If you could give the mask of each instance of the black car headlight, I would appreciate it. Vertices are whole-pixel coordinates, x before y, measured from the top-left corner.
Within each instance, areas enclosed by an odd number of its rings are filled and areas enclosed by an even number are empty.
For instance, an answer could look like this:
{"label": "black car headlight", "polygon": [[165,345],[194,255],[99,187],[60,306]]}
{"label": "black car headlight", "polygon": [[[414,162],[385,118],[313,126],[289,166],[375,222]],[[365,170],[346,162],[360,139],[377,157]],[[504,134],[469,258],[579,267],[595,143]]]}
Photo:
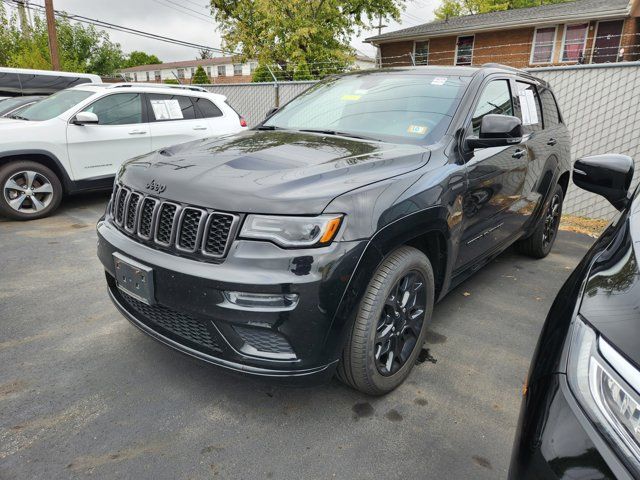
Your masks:
{"label": "black car headlight", "polygon": [[574,326],[569,353],[567,372],[569,386],[587,415],[622,458],[631,463],[631,467],[640,473],[640,385],[640,372],[592,329],[578,316]]}
{"label": "black car headlight", "polygon": [[259,215],[249,214],[245,220],[239,237],[247,239],[254,239],[271,241],[285,248],[301,248],[327,245],[332,242],[339,230],[343,219],[343,215],[334,214],[305,217],[269,215]]}

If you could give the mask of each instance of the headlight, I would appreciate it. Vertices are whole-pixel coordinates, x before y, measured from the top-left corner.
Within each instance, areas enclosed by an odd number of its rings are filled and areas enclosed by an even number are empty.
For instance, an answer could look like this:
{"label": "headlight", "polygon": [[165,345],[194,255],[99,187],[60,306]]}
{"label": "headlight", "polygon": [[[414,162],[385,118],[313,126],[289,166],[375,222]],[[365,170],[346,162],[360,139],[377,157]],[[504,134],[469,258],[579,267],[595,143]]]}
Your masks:
{"label": "headlight", "polygon": [[309,247],[327,245],[334,239],[340,227],[343,215],[322,215],[314,217],[300,217],[257,215],[248,215],[245,220],[240,234],[241,238],[257,239],[271,241],[283,247]]}
{"label": "headlight", "polygon": [[603,339],[598,337],[595,332],[578,317],[575,324],[569,354],[567,374],[570,387],[584,410],[608,441],[619,453],[621,458],[628,460],[636,471],[640,473],[640,397],[636,389],[640,389],[640,372]]}

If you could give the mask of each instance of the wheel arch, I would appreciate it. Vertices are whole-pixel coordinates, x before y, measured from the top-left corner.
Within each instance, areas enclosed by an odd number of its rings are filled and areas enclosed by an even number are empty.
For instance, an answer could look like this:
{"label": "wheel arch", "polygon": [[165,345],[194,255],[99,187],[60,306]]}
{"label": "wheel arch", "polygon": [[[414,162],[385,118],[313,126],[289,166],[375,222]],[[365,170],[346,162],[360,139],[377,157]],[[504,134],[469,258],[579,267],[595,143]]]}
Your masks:
{"label": "wheel arch", "polygon": [[63,193],[68,194],[72,189],[72,182],[62,164],[57,157],[50,152],[43,150],[37,150],[19,150],[3,152],[0,153],[0,167],[5,165],[14,161],[33,161],[41,164],[52,170],[58,177],[63,187]]}

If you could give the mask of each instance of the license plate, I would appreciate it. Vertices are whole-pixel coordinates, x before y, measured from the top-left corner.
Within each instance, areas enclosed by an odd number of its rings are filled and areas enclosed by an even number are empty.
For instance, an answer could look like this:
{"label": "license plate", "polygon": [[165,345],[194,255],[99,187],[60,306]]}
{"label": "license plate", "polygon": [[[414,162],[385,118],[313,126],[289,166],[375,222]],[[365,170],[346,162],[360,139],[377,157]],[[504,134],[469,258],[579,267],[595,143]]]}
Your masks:
{"label": "license plate", "polygon": [[143,265],[116,252],[113,254],[115,269],[117,287],[121,290],[142,302],[150,305],[155,304],[153,286],[153,269]]}

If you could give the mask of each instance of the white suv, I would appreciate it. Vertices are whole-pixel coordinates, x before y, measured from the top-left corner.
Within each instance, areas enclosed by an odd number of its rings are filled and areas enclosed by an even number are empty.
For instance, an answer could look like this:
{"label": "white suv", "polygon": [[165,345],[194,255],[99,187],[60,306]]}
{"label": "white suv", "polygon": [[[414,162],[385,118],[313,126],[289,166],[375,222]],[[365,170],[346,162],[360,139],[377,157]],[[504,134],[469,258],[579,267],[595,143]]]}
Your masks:
{"label": "white suv", "polygon": [[200,87],[133,84],[85,84],[58,92],[8,118],[0,118],[0,213],[12,218],[25,220],[45,217],[57,208],[63,195],[91,190],[110,189],[117,169],[127,159],[171,145],[201,138],[231,134],[246,130],[246,121],[228,105],[224,96],[211,93]]}

